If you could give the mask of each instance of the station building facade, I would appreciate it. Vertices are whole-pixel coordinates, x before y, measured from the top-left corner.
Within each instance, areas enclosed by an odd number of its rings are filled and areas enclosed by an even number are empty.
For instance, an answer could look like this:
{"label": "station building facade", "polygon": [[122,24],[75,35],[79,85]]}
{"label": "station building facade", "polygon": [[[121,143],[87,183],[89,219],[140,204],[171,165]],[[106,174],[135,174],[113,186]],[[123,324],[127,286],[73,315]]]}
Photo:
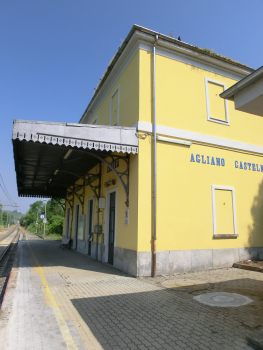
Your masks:
{"label": "station building facade", "polygon": [[[77,181],[73,180],[65,193],[66,201],[63,236],[72,239],[74,249],[113,266],[134,276],[151,276],[153,267],[153,226],[156,218],[156,275],[169,274],[231,266],[235,262],[250,258],[263,259],[263,117],[235,110],[233,102],[222,99],[219,94],[254,71],[251,68],[180,41],[138,26],[134,26],[105,73],[76,129],[89,130],[80,137],[87,142],[93,142],[92,148],[97,162],[85,169],[88,160],[82,159],[83,170]],[[94,153],[100,150],[100,142],[110,137],[114,145],[114,132],[126,130],[137,140],[127,143],[121,136],[110,152],[103,148],[103,157]],[[85,151],[83,147],[68,144],[67,148],[59,146],[63,151],[63,160],[73,165],[69,172],[74,172],[74,158]],[[154,200],[154,154],[153,149],[154,113],[156,117],[156,213],[153,209]],[[61,169],[52,169],[52,180],[59,175]],[[16,129],[12,139],[19,139]],[[22,136],[20,142],[25,141]]]}

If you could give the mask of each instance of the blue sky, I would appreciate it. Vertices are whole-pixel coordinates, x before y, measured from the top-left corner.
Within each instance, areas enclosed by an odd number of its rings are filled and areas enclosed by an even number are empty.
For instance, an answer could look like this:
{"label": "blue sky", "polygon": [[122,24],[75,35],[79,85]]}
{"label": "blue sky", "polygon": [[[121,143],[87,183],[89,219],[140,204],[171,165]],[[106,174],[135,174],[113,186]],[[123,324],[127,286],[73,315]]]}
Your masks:
{"label": "blue sky", "polygon": [[[259,68],[263,63],[263,50],[262,43],[263,23],[262,19],[263,7],[263,0],[185,0],[141,1],[117,0],[105,1],[71,0],[0,0],[0,118],[1,122],[0,153],[0,172],[12,198],[20,207],[24,214],[35,199],[19,198],[17,194],[11,137],[13,119],[19,119],[66,122],[78,122],[88,104],[101,77],[111,59],[135,23],[167,35],[173,30],[174,37],[181,36],[182,40],[197,46],[211,48],[216,52],[248,65],[253,68]],[[0,201],[5,204],[9,203],[0,187]]]}

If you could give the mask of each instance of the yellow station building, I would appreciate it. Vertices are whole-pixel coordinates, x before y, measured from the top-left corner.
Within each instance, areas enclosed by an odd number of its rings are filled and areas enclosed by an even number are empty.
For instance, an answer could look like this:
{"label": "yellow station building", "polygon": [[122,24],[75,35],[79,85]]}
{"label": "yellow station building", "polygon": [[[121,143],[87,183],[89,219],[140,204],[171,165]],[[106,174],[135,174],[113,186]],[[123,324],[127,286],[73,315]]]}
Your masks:
{"label": "yellow station building", "polygon": [[167,274],[231,266],[235,262],[250,258],[263,259],[263,117],[235,110],[234,102],[222,99],[219,95],[238,81],[253,73],[253,69],[239,63],[161,34],[135,25],[130,32],[105,72],[88,106],[78,124],[14,121],[13,139],[18,191],[21,196],[53,197],[66,199],[63,239],[72,238],[72,248],[135,276],[145,276]]}

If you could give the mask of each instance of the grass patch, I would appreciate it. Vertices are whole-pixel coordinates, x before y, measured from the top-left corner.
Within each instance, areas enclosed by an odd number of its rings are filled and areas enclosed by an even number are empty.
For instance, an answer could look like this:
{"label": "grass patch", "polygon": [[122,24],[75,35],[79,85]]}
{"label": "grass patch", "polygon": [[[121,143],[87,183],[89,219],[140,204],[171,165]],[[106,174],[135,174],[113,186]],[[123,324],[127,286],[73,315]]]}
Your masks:
{"label": "grass patch", "polygon": [[[56,240],[61,240],[62,238],[63,237],[59,234],[52,234],[46,233],[45,238],[45,239]],[[38,233],[37,235],[42,238],[43,238],[43,233]]]}

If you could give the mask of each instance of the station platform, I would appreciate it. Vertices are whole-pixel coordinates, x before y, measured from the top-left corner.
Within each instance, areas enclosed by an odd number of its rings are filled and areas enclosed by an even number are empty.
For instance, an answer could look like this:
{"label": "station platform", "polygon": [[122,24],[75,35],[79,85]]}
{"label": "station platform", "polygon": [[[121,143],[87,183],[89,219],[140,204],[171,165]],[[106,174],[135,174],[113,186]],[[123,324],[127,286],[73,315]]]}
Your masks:
{"label": "station platform", "polygon": [[250,330],[244,327],[238,318],[217,308],[212,308],[198,303],[182,292],[171,291],[162,287],[158,281],[153,283],[153,279],[136,279],[121,272],[109,265],[98,262],[89,257],[72,250],[60,250],[58,241],[43,240],[32,234],[22,232],[19,241],[15,261],[0,314],[0,350],[21,350],[106,349],[122,350],[135,349],[141,350],[150,349],[173,349],[177,350],[188,349],[218,349],[223,350],[232,349],[253,349],[247,344],[246,337]]}

